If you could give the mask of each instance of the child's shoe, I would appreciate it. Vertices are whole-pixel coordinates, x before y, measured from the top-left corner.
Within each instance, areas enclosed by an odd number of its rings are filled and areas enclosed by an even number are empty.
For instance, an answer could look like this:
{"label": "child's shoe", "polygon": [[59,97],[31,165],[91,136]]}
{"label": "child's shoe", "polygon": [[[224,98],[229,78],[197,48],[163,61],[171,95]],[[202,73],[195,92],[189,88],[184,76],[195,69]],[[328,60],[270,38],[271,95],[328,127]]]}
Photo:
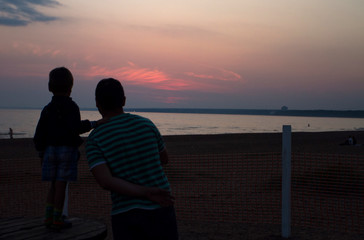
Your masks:
{"label": "child's shoe", "polygon": [[53,217],[47,217],[46,219],[45,217],[44,224],[47,228],[51,228],[51,227],[53,223]]}
{"label": "child's shoe", "polygon": [[53,224],[51,225],[52,229],[56,230],[60,231],[58,230],[70,228],[72,227],[72,222],[68,221],[64,219],[60,219],[62,220],[53,221]]}
{"label": "child's shoe", "polygon": [[72,227],[72,223],[66,220],[65,219],[62,215],[62,211],[58,209],[54,209],[53,217],[53,221],[51,226],[52,228],[52,229],[56,230],[60,231],[59,230],[68,228]]}
{"label": "child's shoe", "polygon": [[53,223],[53,214],[54,208],[53,204],[47,204],[46,207],[46,211],[45,215],[44,224],[47,228],[50,228]]}

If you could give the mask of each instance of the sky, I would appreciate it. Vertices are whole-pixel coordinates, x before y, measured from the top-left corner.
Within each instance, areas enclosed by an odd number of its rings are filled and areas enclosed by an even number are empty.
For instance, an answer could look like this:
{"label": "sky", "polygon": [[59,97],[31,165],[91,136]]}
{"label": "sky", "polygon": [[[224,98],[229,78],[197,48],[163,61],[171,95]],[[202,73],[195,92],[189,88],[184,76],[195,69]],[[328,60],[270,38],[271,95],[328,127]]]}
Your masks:
{"label": "sky", "polygon": [[118,79],[125,88],[128,108],[213,108],[236,109],[279,109],[283,106],[297,110],[364,110],[364,1],[360,0],[193,0],[147,0],[112,0],[96,1],[74,0],[0,0],[0,107],[22,107],[41,108],[49,102],[52,95],[48,90],[48,74],[55,67],[65,66],[72,72],[75,80],[71,97],[82,108],[95,108],[94,91],[99,80],[111,77]]}

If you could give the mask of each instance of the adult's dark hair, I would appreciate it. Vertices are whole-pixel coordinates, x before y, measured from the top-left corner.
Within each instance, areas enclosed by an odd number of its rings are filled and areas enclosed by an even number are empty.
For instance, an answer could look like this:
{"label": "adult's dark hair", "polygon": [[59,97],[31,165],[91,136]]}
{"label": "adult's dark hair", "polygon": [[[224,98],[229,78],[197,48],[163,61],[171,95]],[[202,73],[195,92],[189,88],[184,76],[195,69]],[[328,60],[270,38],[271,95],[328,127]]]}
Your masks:
{"label": "adult's dark hair", "polygon": [[97,85],[95,93],[96,100],[99,106],[100,107],[105,110],[113,110],[124,106],[125,100],[124,90],[120,82],[117,80],[113,78],[107,78],[109,79],[104,79],[100,81]]}
{"label": "adult's dark hair", "polygon": [[72,89],[73,85],[73,78],[72,74],[67,68],[63,67],[59,67],[52,70],[49,74],[49,80],[48,85],[49,91],[53,92],[54,93],[66,93]]}

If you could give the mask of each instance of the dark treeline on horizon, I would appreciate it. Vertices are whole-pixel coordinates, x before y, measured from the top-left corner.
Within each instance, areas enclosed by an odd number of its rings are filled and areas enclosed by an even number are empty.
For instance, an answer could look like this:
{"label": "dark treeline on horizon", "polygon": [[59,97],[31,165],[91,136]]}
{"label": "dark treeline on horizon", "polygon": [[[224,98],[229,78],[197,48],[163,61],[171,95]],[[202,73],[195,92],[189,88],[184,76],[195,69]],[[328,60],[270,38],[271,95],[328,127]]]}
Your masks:
{"label": "dark treeline on horizon", "polygon": [[[301,110],[263,109],[223,109],[201,108],[123,108],[127,112],[144,112],[167,113],[180,113],[203,114],[224,114],[247,115],[255,115],[278,116],[287,116],[310,117],[331,117],[354,118],[364,118],[364,110]],[[0,109],[42,109],[40,108],[28,108],[0,107]],[[86,111],[97,111],[97,108],[81,108],[79,109]]]}
{"label": "dark treeline on horizon", "polygon": [[171,113],[184,113],[207,114],[225,114],[248,115],[257,115],[280,116],[296,116],[319,117],[331,117],[364,118],[364,111],[358,110],[347,110],[343,111],[337,110],[275,110],[253,109],[213,109],[195,108],[197,109],[189,108],[125,108],[125,112],[148,112]]}

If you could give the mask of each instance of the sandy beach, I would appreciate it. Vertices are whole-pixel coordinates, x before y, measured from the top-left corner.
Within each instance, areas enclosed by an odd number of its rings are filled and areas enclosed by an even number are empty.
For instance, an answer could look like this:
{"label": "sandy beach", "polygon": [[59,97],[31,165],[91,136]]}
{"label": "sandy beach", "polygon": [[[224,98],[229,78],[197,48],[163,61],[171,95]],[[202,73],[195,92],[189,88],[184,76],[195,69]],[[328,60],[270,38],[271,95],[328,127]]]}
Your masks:
{"label": "sandy beach", "polygon": [[[232,154],[245,153],[259,154],[270,153],[280,153],[282,149],[282,133],[248,133],[243,134],[199,135],[168,136],[164,137],[171,159],[177,159],[181,156]],[[253,221],[244,223],[220,221],[216,219],[207,220],[187,220],[181,215],[179,222],[180,239],[214,239],[218,240],[227,239],[279,239],[280,231],[279,221],[275,224],[265,224]],[[364,131],[357,131],[353,132],[333,132],[311,133],[292,133],[292,152],[299,153],[313,153],[347,155],[364,156]],[[24,159],[38,161],[36,152],[33,145],[32,139],[1,139],[0,144],[0,158],[2,165],[0,178],[11,182],[10,186],[1,185],[1,191],[16,192],[19,187],[17,180],[26,181],[32,179],[36,183],[39,179],[39,165],[29,167],[21,172],[27,176],[12,176],[14,168],[9,162],[20,162]],[[206,172],[196,172],[189,182],[181,184],[177,182],[183,178],[171,179],[179,195],[179,191],[187,192],[187,196],[182,196],[178,203],[177,209],[194,208],[202,205],[194,206],[188,198],[197,198],[193,194],[189,197],[188,189],[193,190],[196,184],[202,181],[208,183],[219,184],[220,179],[224,181],[225,175],[219,175],[213,178]],[[70,202],[77,202],[77,205],[70,205],[70,211],[80,213],[79,208],[87,208],[87,198],[83,196],[83,191],[95,188],[86,166],[85,161],[81,167],[84,171],[80,173],[80,181],[71,188],[71,194]],[[292,230],[294,240],[309,239],[332,239],[336,240],[343,239],[360,239],[364,236],[354,234],[338,233],[322,230],[315,230],[295,226]],[[226,200],[231,202],[231,196],[229,199],[217,198],[216,202],[208,192],[199,194],[199,201],[206,196],[206,202],[200,204],[208,204],[210,198],[214,207],[218,206],[220,200],[223,207]],[[29,188],[29,192],[19,192],[20,196],[9,196],[9,200],[17,198],[21,199],[37,190],[43,189],[43,185]],[[358,146],[340,146],[349,136],[355,136]],[[175,165],[171,162],[172,167],[168,170],[170,174],[182,174],[180,169],[174,167],[186,166],[181,164]],[[38,199],[39,203],[31,207],[41,208],[44,193],[34,195],[34,198]],[[279,204],[279,199],[268,199],[272,205]],[[80,149],[82,154],[81,159],[85,160],[84,143]],[[233,188],[225,190],[225,194],[234,194]],[[99,194],[103,194],[108,197],[100,188],[99,192],[93,194],[95,198]],[[208,191],[209,187],[199,186],[204,191]],[[182,171],[191,171],[192,168],[185,167]],[[8,209],[2,209],[2,212],[12,212]],[[102,210],[107,215],[107,208]],[[242,177],[237,174],[237,179]],[[7,197],[3,198],[5,203]],[[26,182],[21,184],[31,184]],[[278,187],[273,184],[273,188]],[[182,163],[188,164],[188,161]],[[236,206],[238,211],[240,207]]]}
{"label": "sandy beach", "polygon": [[[282,133],[245,133],[243,134],[228,134],[206,135],[192,135],[164,136],[168,152],[173,155],[213,154],[236,153],[251,153],[274,152],[280,152],[282,149]],[[359,145],[364,145],[364,131],[340,131],[338,132],[321,132],[317,133],[301,132],[296,132],[292,133],[292,152],[324,153],[341,154],[364,154],[364,146],[340,146],[349,136],[355,136]],[[19,158],[24,158],[37,156],[32,139],[0,139],[0,159]],[[84,143],[80,149],[84,155]]]}

